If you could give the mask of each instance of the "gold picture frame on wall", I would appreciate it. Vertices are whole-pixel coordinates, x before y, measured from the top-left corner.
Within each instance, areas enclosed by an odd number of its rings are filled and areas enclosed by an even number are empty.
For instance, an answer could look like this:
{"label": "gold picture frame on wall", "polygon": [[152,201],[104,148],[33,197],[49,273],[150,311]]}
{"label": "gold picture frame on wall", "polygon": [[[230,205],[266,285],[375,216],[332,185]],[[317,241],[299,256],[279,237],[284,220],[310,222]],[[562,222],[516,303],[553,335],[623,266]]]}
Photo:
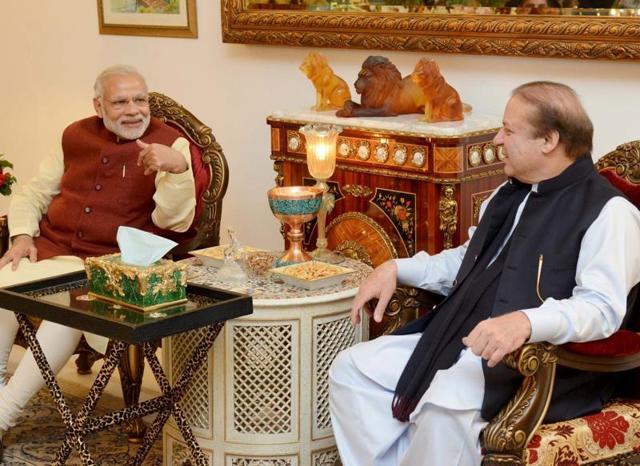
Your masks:
{"label": "gold picture frame on wall", "polygon": [[615,10],[617,17],[609,17],[609,10],[575,10],[561,15],[541,14],[459,14],[449,11],[445,14],[427,13],[367,12],[341,11],[313,11],[306,9],[285,9],[279,1],[266,0],[266,9],[251,8],[249,0],[221,0],[223,42],[363,49],[418,51],[428,52],[619,60],[640,60],[640,15],[624,16],[629,13],[640,14],[640,9]]}
{"label": "gold picture frame on wall", "polygon": [[100,34],[173,37],[188,38],[197,38],[196,0],[97,0]]}

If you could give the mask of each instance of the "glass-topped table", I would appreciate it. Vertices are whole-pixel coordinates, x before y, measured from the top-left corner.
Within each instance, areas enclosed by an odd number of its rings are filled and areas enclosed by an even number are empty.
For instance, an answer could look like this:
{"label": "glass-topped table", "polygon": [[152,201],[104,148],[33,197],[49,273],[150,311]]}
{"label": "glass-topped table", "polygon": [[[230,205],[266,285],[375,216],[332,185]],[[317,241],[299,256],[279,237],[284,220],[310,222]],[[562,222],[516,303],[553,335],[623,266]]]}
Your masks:
{"label": "glass-topped table", "polygon": [[[0,307],[14,312],[24,335],[67,428],[66,437],[57,454],[53,465],[65,464],[73,446],[78,450],[83,465],[95,465],[84,441],[85,435],[149,414],[158,413],[130,464],[140,465],[168,419],[172,414],[196,465],[206,465],[206,460],[178,403],[184,395],[193,375],[203,362],[226,320],[251,314],[253,308],[251,296],[192,284],[187,285],[187,302],[146,313],[88,297],[85,272],[79,272],[0,289]],[[26,316],[32,316],[103,336],[111,339],[103,365],[95,380],[83,405],[77,414],[72,413],[36,338],[36,331]],[[100,417],[91,417],[91,413],[129,344],[139,344],[162,391],[161,396]],[[154,340],[201,328],[200,341],[196,343],[179,376],[173,378],[173,387],[169,382],[155,354]]]}

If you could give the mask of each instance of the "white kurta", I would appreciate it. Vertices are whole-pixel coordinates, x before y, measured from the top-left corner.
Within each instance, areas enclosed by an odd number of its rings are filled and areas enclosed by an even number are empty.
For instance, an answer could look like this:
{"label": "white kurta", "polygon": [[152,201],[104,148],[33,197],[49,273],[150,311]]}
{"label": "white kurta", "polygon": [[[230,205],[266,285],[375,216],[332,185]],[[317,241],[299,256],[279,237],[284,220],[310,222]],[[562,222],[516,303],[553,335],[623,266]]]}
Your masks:
{"label": "white kurta", "polygon": [[[404,336],[386,336],[348,348],[338,356],[330,372],[330,404],[334,431],[344,466],[362,466],[479,465],[481,460],[478,435],[486,423],[480,416],[484,392],[484,379],[480,357],[465,349],[451,368],[437,372],[431,384],[406,424],[392,418],[391,403],[398,379],[421,335]],[[576,284],[571,298],[560,300],[549,298],[538,308],[523,310],[531,322],[532,332],[529,342],[548,341],[555,344],[606,338],[619,328],[626,313],[626,298],[630,290],[640,279],[640,212],[623,197],[615,197],[608,201],[583,238],[576,271]],[[450,290],[469,242],[457,248],[443,251],[433,257],[422,251],[411,258],[396,260],[399,282],[444,294]],[[527,196],[519,207],[512,232],[527,201]]]}

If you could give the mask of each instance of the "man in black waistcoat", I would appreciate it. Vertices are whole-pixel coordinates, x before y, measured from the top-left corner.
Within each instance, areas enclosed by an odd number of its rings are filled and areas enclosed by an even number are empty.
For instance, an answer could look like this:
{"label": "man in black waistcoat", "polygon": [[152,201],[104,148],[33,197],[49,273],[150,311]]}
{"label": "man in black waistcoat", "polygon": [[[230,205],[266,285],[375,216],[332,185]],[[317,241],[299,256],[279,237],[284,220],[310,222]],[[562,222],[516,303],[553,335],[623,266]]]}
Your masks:
{"label": "man in black waistcoat", "polygon": [[[595,171],[591,157],[593,127],[574,90],[562,84],[536,81],[516,88],[504,112],[503,127],[493,141],[505,149],[504,169],[509,180],[499,187],[482,206],[480,224],[470,230],[470,240],[463,245],[431,256],[422,251],[413,257],[383,263],[363,282],[353,303],[352,322],[358,323],[363,308],[379,322],[398,282],[439,292],[447,298],[434,310],[394,334],[354,346],[338,355],[330,370],[330,406],[334,431],[344,466],[480,465],[479,432],[517,390],[522,377],[501,362],[503,357],[526,342],[548,341],[555,344],[606,338],[625,324],[627,294],[640,280],[640,212]],[[559,369],[546,421],[566,420],[600,409],[611,393],[606,380],[595,373]],[[380,301],[372,312],[366,305],[373,297]]]}

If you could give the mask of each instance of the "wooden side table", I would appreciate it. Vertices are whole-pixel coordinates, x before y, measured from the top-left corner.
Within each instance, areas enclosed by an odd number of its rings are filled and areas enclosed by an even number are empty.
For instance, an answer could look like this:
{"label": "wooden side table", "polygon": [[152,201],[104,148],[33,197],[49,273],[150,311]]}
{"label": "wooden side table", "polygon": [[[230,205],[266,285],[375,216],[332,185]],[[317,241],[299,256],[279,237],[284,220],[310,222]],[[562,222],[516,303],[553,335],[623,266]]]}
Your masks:
{"label": "wooden side table", "polygon": [[[204,266],[190,266],[190,282],[251,293],[253,298],[253,316],[227,322],[206,363],[193,377],[193,382],[181,405],[198,441],[212,466],[304,466],[333,465],[338,456],[330,421],[328,399],[328,369],[338,352],[366,338],[366,326],[353,328],[350,321],[351,302],[360,282],[371,269],[364,264],[350,259],[340,264],[357,270],[344,284],[316,290],[305,290],[273,281],[254,278],[234,289],[216,278],[217,269]],[[169,375],[180,373],[193,344],[194,335],[183,335],[163,341],[163,359]],[[188,449],[175,423],[169,422],[164,431],[164,465],[181,466],[191,461]]]}
{"label": "wooden side table", "polygon": [[[432,254],[466,241],[468,228],[476,223],[481,202],[504,180],[501,146],[494,145],[492,141],[501,123],[500,119],[474,114],[467,115],[464,122],[429,124],[419,121],[420,115],[405,115],[383,118],[337,118],[330,112],[303,111],[299,112],[277,112],[266,118],[271,130],[271,155],[278,185],[314,184],[306,168],[306,149],[304,137],[298,130],[301,125],[312,123],[336,124],[343,127],[337,146],[338,161],[335,172],[329,183],[336,200],[335,207],[327,219],[329,247],[376,266],[388,258],[410,256],[422,249]],[[314,250],[315,236],[315,222],[308,222],[306,244]]]}

